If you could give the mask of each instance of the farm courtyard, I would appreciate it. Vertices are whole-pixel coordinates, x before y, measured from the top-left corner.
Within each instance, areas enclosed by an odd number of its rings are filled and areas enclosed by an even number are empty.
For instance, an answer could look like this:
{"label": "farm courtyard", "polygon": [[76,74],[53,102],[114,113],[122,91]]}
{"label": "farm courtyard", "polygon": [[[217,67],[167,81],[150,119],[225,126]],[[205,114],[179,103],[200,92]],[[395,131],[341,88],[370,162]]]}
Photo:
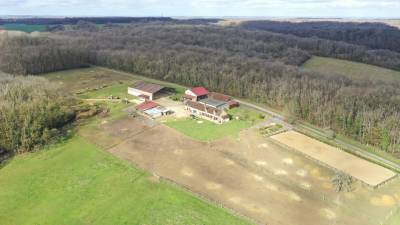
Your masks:
{"label": "farm courtyard", "polygon": [[[90,209],[99,215],[109,215],[129,223],[134,219],[120,216],[118,210],[132,213],[132,216],[146,214],[131,205],[142,204],[157,216],[153,220],[148,216],[136,221],[140,224],[209,224],[247,224],[246,220],[231,216],[225,211],[211,204],[222,206],[259,224],[322,225],[341,224],[364,225],[397,225],[400,211],[400,181],[397,177],[376,190],[360,182],[353,183],[351,192],[337,193],[331,181],[335,171],[305,157],[299,153],[276,143],[272,138],[262,136],[255,125],[263,121],[256,113],[244,108],[233,112],[240,120],[233,120],[231,124],[215,125],[205,121],[186,118],[169,118],[165,120],[153,120],[141,117],[130,118],[124,110],[132,105],[106,102],[111,109],[109,117],[103,118],[95,117],[77,127],[78,143],[72,146],[68,144],[56,150],[48,150],[55,155],[46,156],[40,153],[21,160],[46,160],[53,164],[52,158],[70,151],[81,154],[89,150],[89,156],[100,154],[107,161],[87,162],[93,167],[84,177],[95,171],[96,182],[109,182],[114,188],[99,186],[105,189],[100,196],[109,196],[109,202],[123,202],[116,207],[109,204],[112,214],[103,209]],[[108,95],[123,93],[121,86],[126,85],[142,78],[116,72],[120,76],[109,76],[110,71],[100,68],[88,68],[81,70],[68,71],[72,77],[51,74],[46,77],[60,83],[63,87],[84,99],[103,98]],[[33,199],[29,196],[18,196],[18,201],[13,202],[13,190],[7,189],[9,200],[6,205],[0,204],[0,209],[15,208]],[[15,176],[15,173],[30,173],[18,170],[18,161],[12,162],[0,171],[0,181]],[[81,224],[95,224],[97,216],[80,214]],[[42,222],[43,218],[25,212],[25,221]],[[144,194],[149,201],[134,194],[136,189],[143,190],[149,188]],[[125,180],[134,179],[136,173],[142,174],[139,182],[130,183]],[[171,182],[190,192],[183,194],[180,189],[171,188]],[[44,167],[36,170],[38,176],[48,170]],[[16,224],[17,218],[6,217],[11,224]],[[183,87],[162,82],[164,84],[180,90]],[[201,201],[189,193],[207,199],[208,203]],[[39,204],[39,210],[50,211],[51,207],[46,208]],[[46,193],[48,189],[38,184],[34,184],[39,188]],[[51,195],[56,199],[63,193],[61,191]],[[87,90],[81,90],[87,84],[92,86]],[[73,183],[73,178],[68,178],[66,182]],[[73,161],[80,157],[74,156],[69,159]],[[85,186],[86,179],[79,182]],[[169,220],[176,217],[178,222]],[[72,207],[70,199],[66,203]],[[111,175],[110,168],[116,171]],[[66,217],[66,224],[71,221]],[[72,204],[79,205],[79,201]]]}

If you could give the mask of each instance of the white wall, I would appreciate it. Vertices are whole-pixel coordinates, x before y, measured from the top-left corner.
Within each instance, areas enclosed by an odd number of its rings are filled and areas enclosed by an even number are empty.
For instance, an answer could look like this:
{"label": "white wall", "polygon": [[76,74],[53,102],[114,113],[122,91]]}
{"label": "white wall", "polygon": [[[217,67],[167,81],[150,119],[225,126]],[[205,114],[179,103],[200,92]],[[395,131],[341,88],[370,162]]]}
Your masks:
{"label": "white wall", "polygon": [[153,100],[153,94],[149,93],[133,88],[128,87],[128,94],[135,96],[138,96],[144,94],[142,95],[146,95],[149,96],[149,100]]}

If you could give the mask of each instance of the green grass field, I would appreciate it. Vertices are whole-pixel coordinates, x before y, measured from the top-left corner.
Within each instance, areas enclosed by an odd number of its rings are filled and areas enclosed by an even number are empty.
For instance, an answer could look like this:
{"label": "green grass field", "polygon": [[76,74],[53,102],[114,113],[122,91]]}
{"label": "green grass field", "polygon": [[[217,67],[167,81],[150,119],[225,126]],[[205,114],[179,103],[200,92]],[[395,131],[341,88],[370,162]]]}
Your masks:
{"label": "green grass field", "polygon": [[185,87],[180,85],[164,81],[149,78],[138,75],[123,72],[100,67],[87,67],[89,68],[74,69],[50,73],[44,74],[42,76],[53,82],[57,83],[65,90],[74,93],[79,93],[79,97],[84,98],[106,98],[110,95],[122,97],[130,97],[127,93],[127,87],[139,81],[143,81],[157,84],[174,89],[176,93],[183,94],[185,90]]}
{"label": "green grass field", "polygon": [[128,94],[127,92],[129,84],[118,84],[107,87],[94,91],[86,92],[77,96],[81,97],[79,98],[88,99],[105,99],[109,97],[111,95],[115,97],[126,98],[130,99],[134,97],[134,96]]}
{"label": "green grass field", "polygon": [[99,149],[78,136],[65,141],[65,142],[35,153],[22,155],[16,157],[0,170],[0,218],[1,224],[13,225],[32,224],[142,224],[162,225],[173,224],[248,224],[248,222],[233,216],[222,209],[205,202],[176,187],[162,181],[151,181],[148,174],[137,169]]}
{"label": "green grass field", "polygon": [[[201,119],[193,119],[189,118],[181,119],[173,119],[165,122],[166,125],[177,130],[182,133],[196,140],[203,141],[210,141],[230,136],[235,138],[239,132],[254,125],[262,120],[259,116],[260,114],[253,110],[240,107],[241,108],[236,108],[229,111],[233,118],[231,121],[221,124],[217,124]],[[239,119],[234,118],[239,116]]]}
{"label": "green grass field", "polygon": [[375,81],[383,81],[387,82],[400,81],[400,72],[375,66],[343,60],[335,59],[331,58],[317,57],[313,57],[303,65],[303,68],[309,69],[320,72],[329,72],[333,74],[337,74],[345,76],[351,79],[363,80],[364,79]]}
{"label": "green grass field", "polygon": [[6,30],[19,31],[21,31],[29,33],[37,31],[42,32],[47,30],[47,26],[45,25],[38,25],[20,24],[3,24],[5,25],[0,25],[0,27],[1,27]]}

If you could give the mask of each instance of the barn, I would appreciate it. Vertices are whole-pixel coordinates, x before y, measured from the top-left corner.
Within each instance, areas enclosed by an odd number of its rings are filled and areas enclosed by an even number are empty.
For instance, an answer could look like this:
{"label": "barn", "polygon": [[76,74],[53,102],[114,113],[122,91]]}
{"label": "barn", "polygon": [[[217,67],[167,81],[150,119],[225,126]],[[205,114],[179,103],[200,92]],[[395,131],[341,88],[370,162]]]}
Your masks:
{"label": "barn", "polygon": [[165,87],[156,84],[141,82],[135,84],[130,87],[128,87],[128,94],[141,98],[145,100],[152,100],[162,93],[162,91]]}
{"label": "barn", "polygon": [[184,99],[194,101],[199,101],[199,100],[207,98],[208,94],[209,93],[207,89],[203,87],[196,87],[189,89],[185,91]]}

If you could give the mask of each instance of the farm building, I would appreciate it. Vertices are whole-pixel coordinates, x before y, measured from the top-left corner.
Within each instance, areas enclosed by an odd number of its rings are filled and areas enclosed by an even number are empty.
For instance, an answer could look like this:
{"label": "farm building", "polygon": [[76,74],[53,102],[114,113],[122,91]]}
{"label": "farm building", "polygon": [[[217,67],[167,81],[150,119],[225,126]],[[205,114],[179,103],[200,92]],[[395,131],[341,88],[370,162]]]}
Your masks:
{"label": "farm building", "polygon": [[142,103],[136,106],[135,108],[148,116],[152,117],[153,118],[161,117],[161,116],[170,114],[172,112],[164,107],[152,101],[147,101],[147,100]]}
{"label": "farm building", "polygon": [[227,113],[225,111],[206,104],[202,102],[188,101],[186,103],[186,108],[190,113],[192,115],[196,117],[202,118],[216,123],[221,124],[224,122],[229,121],[229,117]]}
{"label": "farm building", "polygon": [[185,94],[183,98],[186,100],[197,101],[204,99],[208,97],[208,93],[209,93],[207,89],[203,87],[195,87],[185,91]]}
{"label": "farm building", "polygon": [[212,92],[210,94],[209,92],[208,98],[214,100],[223,102],[227,105],[224,106],[229,109],[240,106],[238,105],[240,104],[231,97],[220,93]]}
{"label": "farm building", "polygon": [[164,88],[165,87],[156,84],[146,83],[144,82],[140,82],[135,84],[131,87],[128,87],[128,94],[141,98],[144,100],[152,100],[160,94]]}
{"label": "farm building", "polygon": [[226,102],[221,101],[208,98],[204,98],[206,99],[203,99],[197,102],[200,102],[208,106],[218,109],[222,110],[226,108],[227,108],[227,106]]}

